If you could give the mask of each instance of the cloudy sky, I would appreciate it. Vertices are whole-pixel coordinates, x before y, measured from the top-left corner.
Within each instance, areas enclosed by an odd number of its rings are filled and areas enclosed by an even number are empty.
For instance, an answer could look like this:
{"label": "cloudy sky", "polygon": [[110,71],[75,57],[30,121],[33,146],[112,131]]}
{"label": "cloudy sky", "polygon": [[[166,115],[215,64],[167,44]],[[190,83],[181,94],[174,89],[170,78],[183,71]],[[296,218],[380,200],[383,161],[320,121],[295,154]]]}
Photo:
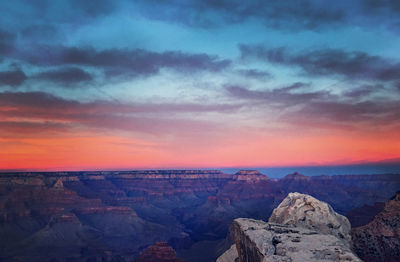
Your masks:
{"label": "cloudy sky", "polygon": [[15,0],[0,2],[0,169],[35,169],[52,170],[258,166],[313,165],[344,164],[400,158],[400,0],[313,1],[307,0],[275,1],[198,0],[146,1],[114,0]]}

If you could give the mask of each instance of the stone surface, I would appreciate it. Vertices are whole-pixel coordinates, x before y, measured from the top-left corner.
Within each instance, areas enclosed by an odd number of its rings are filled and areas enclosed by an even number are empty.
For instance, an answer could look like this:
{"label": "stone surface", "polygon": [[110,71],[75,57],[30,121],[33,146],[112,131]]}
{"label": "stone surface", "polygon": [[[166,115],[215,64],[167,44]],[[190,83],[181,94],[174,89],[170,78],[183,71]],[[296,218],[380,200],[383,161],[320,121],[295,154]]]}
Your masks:
{"label": "stone surface", "polygon": [[398,192],[391,200],[386,203],[384,208],[371,222],[364,226],[353,229],[352,234],[355,252],[365,261],[384,261],[391,262],[400,261],[400,192]]}
{"label": "stone surface", "polygon": [[328,234],[336,236],[340,239],[344,239],[347,241],[351,241],[350,231],[351,229],[350,223],[347,218],[335,212],[330,205],[315,198],[309,195],[302,194],[295,192],[297,193],[289,193],[288,195],[281,203],[278,207],[274,209],[268,222],[286,225],[291,225],[311,229],[323,234]]}
{"label": "stone surface", "polygon": [[217,262],[234,262],[239,261],[238,256],[238,254],[235,243],[230,248],[221,255],[216,261]]}
{"label": "stone surface", "polygon": [[312,230],[304,228],[295,227],[291,225],[280,225],[272,223],[268,223],[258,220],[240,218],[234,220],[232,228],[240,262],[270,262],[268,261],[278,262],[289,261],[293,262],[316,261],[361,261],[351,250],[346,240],[338,238],[332,235],[322,234]]}

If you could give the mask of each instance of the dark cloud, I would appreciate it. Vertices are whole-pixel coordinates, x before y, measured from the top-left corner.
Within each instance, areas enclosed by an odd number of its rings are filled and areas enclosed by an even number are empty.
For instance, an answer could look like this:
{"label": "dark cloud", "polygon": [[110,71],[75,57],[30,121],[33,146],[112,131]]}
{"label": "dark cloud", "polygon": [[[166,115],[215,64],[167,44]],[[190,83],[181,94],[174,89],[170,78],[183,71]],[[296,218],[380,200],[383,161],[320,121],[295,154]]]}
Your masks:
{"label": "dark cloud", "polygon": [[65,36],[62,34],[60,29],[56,26],[48,24],[30,24],[23,28],[20,32],[20,34],[21,40],[37,44],[37,43],[41,43],[58,42],[65,40]]}
{"label": "dark cloud", "polygon": [[33,78],[50,81],[58,83],[67,84],[71,84],[90,81],[93,79],[91,75],[87,72],[79,68],[65,68],[63,69],[47,71],[40,73]]}
{"label": "dark cloud", "polygon": [[27,78],[27,77],[23,71],[19,69],[17,70],[0,72],[0,86],[4,85],[13,86],[13,87],[21,85]]}
{"label": "dark cloud", "polygon": [[368,101],[352,103],[351,102],[335,101],[322,101],[318,102],[314,102],[307,104],[293,115],[289,118],[305,121],[303,122],[338,123],[344,123],[356,125],[363,123],[370,127],[373,126],[378,126],[400,124],[400,101]]}
{"label": "dark cloud", "polygon": [[16,37],[15,35],[9,32],[0,29],[0,61],[2,60],[3,56],[7,55],[14,50],[13,44]]}
{"label": "dark cloud", "polygon": [[94,1],[90,0],[70,0],[69,2],[73,9],[77,9],[78,8],[86,15],[87,15],[95,17],[102,15],[106,15],[111,13],[115,11],[116,7],[116,2],[112,0],[98,0]]}
{"label": "dark cloud", "polygon": [[400,2],[396,0],[364,0],[363,3],[364,10],[370,13],[383,12],[387,12],[392,13],[397,15],[400,11]]}
{"label": "dark cloud", "polygon": [[[15,119],[23,119],[23,124],[29,119],[49,124],[67,123],[64,127],[68,126],[71,127],[83,126],[93,128],[112,129],[127,130],[136,132],[157,133],[167,130],[174,131],[177,127],[188,128],[193,131],[211,123],[188,119],[183,116],[189,112],[201,114],[210,112],[227,113],[231,113],[235,112],[241,108],[242,104],[212,104],[190,103],[177,104],[171,103],[122,103],[107,101],[95,101],[85,103],[71,100],[67,100],[44,92],[4,92],[0,94],[0,113],[3,119],[13,118],[13,125],[18,125]],[[176,117],[177,114],[181,114],[181,117]],[[156,117],[153,113],[157,113]]]}
{"label": "dark cloud", "polygon": [[329,96],[329,92],[292,92],[299,88],[304,87],[309,85],[307,84],[298,82],[291,85],[285,87],[269,90],[252,90],[239,86],[226,86],[225,88],[229,95],[240,99],[244,99],[258,101],[264,104],[271,106],[288,107],[306,103],[316,99],[321,99],[325,98]]}
{"label": "dark cloud", "polygon": [[176,51],[168,51],[160,53],[150,51],[142,49],[129,50],[119,49],[113,49],[98,51],[93,48],[63,47],[49,47],[41,46],[35,50],[22,55],[21,59],[25,59],[32,64],[43,66],[60,65],[76,65],[97,67],[103,69],[109,75],[120,75],[145,76],[158,73],[160,69],[164,68],[173,69],[182,72],[207,71],[219,71],[229,66],[230,60],[221,60],[216,56],[212,56],[205,54],[193,54]]}
{"label": "dark cloud", "polygon": [[[24,1],[25,4],[32,8],[32,12],[36,14],[40,19],[44,19],[52,21],[72,23],[78,23],[90,18],[95,18],[103,15],[107,15],[117,11],[116,1],[108,0],[98,0],[94,1],[88,0],[61,0],[57,1],[49,0],[38,0],[34,1]],[[14,7],[15,9],[18,5]]]}
{"label": "dark cloud", "polygon": [[375,85],[365,85],[355,88],[351,89],[344,93],[344,96],[354,99],[359,99],[364,98],[377,91],[385,89],[384,88],[384,86],[379,84]]}
{"label": "dark cloud", "polygon": [[400,126],[400,99],[386,100],[376,100],[366,99],[371,92],[382,86],[363,86],[343,94],[344,96],[334,95],[327,91],[300,91],[300,88],[308,86],[303,83],[295,83],[286,87],[270,90],[252,90],[239,86],[225,86],[228,94],[238,99],[244,100],[248,100],[251,106],[275,107],[281,111],[280,121],[303,125],[308,123],[322,127],[342,124],[359,126],[365,123],[369,126],[374,126],[379,125],[384,126],[396,124]]}
{"label": "dark cloud", "polygon": [[357,51],[353,52],[348,52],[337,49],[323,49],[306,51],[295,54],[291,54],[284,48],[267,48],[258,45],[254,46],[240,45],[240,49],[242,58],[255,58],[270,62],[291,66],[295,66],[300,68],[305,72],[313,76],[324,76],[339,75],[354,79],[365,79],[385,81],[400,80],[400,63],[389,60],[379,56],[370,55],[364,52]]}
{"label": "dark cloud", "polygon": [[238,74],[239,73],[244,76],[248,78],[254,78],[263,79],[272,77],[272,75],[268,72],[255,69],[245,69],[241,70],[238,70]]}
{"label": "dark cloud", "polygon": [[270,1],[266,2],[262,0],[241,1],[237,0],[199,0],[177,1],[164,1],[152,0],[150,1],[141,1],[141,11],[145,13],[152,19],[169,20],[191,26],[200,27],[216,27],[234,23],[240,23],[250,19],[256,19],[261,21],[268,26],[287,29],[303,28],[312,29],[320,28],[327,24],[332,24],[343,20],[344,13],[331,4],[331,8],[327,8],[328,4],[324,2],[304,0],[282,1]]}
{"label": "dark cloud", "polygon": [[68,130],[69,125],[67,124],[47,122],[38,122],[16,121],[0,121],[0,129],[2,134],[7,133],[13,134],[14,137],[20,134],[24,134],[24,136],[28,136],[33,133],[33,134],[42,133],[55,133]]}

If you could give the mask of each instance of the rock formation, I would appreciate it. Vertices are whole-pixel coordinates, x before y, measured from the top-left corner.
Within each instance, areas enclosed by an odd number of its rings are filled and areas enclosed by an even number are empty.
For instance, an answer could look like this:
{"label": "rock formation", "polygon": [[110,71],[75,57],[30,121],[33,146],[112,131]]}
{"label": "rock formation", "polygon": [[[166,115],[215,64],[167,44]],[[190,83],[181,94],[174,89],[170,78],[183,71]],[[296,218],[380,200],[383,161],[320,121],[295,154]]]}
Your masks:
{"label": "rock formation", "polygon": [[238,253],[239,262],[266,262],[271,261],[275,262],[286,261],[299,262],[310,261],[361,261],[351,250],[348,242],[328,234],[322,234],[318,232],[304,228],[263,222],[259,220],[245,219],[236,219],[232,226],[235,237],[235,241]]}
{"label": "rock formation", "polygon": [[132,261],[138,257],[141,249],[159,241],[168,241],[181,257],[189,261],[199,262],[216,260],[223,250],[229,247],[230,242],[222,246],[233,220],[239,217],[250,217],[255,219],[268,220],[274,208],[291,192],[301,192],[309,194],[328,203],[338,212],[343,214],[366,204],[370,205],[377,201],[386,202],[400,187],[400,175],[329,176],[309,177],[298,174],[293,174],[281,179],[270,179],[256,171],[240,171],[235,174],[226,174],[216,170],[142,170],[143,171],[42,172],[0,173],[0,261],[95,261],[103,258],[107,261]]}
{"label": "rock formation", "polygon": [[295,192],[297,193],[290,193],[281,203],[278,207],[274,209],[268,222],[286,225],[291,225],[311,229],[323,234],[330,234],[342,239],[351,240],[350,232],[351,228],[350,223],[347,218],[335,212],[330,205],[324,202],[320,201],[309,195],[302,194]]}
{"label": "rock formation", "polygon": [[379,261],[391,262],[400,261],[400,190],[391,200],[386,203],[384,208],[371,222],[364,226],[352,229],[352,235],[355,252],[365,261],[371,261],[381,262]]}
{"label": "rock formation", "polygon": [[217,262],[264,262],[271,261],[275,262],[284,261],[298,262],[307,261],[362,261],[351,251],[350,225],[349,221],[343,216],[336,213],[328,204],[318,200],[308,195],[296,193],[290,193],[273,212],[268,223],[260,220],[241,218],[235,219],[231,227],[235,244],[231,248],[218,258]]}
{"label": "rock formation", "polygon": [[157,242],[156,244],[149,247],[142,252],[141,251],[140,257],[134,262],[185,262],[185,261],[181,259],[176,257],[176,252],[169,246],[167,242]]}

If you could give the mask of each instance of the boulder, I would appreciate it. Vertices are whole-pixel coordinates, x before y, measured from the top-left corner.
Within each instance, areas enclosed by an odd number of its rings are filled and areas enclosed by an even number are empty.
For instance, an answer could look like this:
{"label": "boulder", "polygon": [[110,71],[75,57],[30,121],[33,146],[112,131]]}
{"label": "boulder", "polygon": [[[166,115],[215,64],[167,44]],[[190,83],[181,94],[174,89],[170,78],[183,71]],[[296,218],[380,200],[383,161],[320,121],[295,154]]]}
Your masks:
{"label": "boulder", "polygon": [[351,227],[350,223],[346,217],[335,212],[330,205],[309,195],[303,194],[297,193],[289,193],[287,197],[282,201],[278,207],[274,209],[270,218],[269,217],[269,222],[285,225],[290,225],[310,229],[322,234],[329,234],[345,240],[351,243],[351,237],[350,233]]}

